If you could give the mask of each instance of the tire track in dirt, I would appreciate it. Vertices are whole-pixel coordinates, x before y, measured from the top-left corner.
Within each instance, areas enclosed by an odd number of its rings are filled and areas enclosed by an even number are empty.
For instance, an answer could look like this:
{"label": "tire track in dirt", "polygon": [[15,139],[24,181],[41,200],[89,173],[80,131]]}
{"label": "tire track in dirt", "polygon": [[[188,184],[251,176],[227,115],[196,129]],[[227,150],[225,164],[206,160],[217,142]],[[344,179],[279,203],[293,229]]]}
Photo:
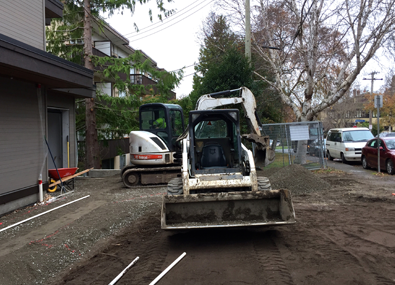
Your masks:
{"label": "tire track in dirt", "polygon": [[122,279],[117,282],[117,284],[149,284],[161,271],[162,265],[167,255],[168,250],[167,237],[167,233],[160,230],[159,212],[155,211],[150,213],[136,224],[123,230],[123,232],[104,243],[102,247],[98,246],[97,251],[73,268],[63,279],[61,284],[71,284],[75,285],[90,284],[107,284],[113,280],[132,260],[139,256],[139,260],[123,275]]}
{"label": "tire track in dirt", "polygon": [[[168,253],[169,248],[167,240],[167,233],[160,230],[160,226],[158,222],[157,227],[151,228],[145,228],[143,223],[138,226],[138,230],[142,243],[142,247],[140,247],[136,253],[140,258],[138,263],[135,267],[131,277],[130,278],[123,278],[123,282],[126,284],[148,284],[154,280],[161,272],[161,268]],[[155,219],[158,217],[151,217],[151,219]]]}
{"label": "tire track in dirt", "polygon": [[[337,225],[330,224],[331,216],[327,211],[322,212],[306,211],[299,211],[299,217],[302,221],[295,226],[291,232],[286,232],[285,242],[290,245],[288,247],[294,260],[288,264],[292,270],[292,274],[296,284],[305,284],[306,280],[308,284],[324,284],[329,281],[333,284],[376,284],[374,277],[366,267],[364,263],[360,263],[357,257],[347,250],[349,245],[343,247],[340,243],[335,241],[335,239],[343,239],[335,234],[333,238],[327,232],[332,228],[337,228]],[[343,207],[335,207],[336,213]],[[320,224],[324,220],[324,225]],[[325,226],[325,221],[329,224]]]}
{"label": "tire track in dirt", "polygon": [[273,233],[269,231],[265,235],[261,235],[255,234],[253,237],[253,246],[255,253],[261,267],[262,267],[265,277],[265,284],[270,285],[279,285],[283,284],[288,285],[293,285],[294,283],[291,275],[288,270],[286,265],[283,260],[280,252],[274,240]]}
{"label": "tire track in dirt", "polygon": [[[392,258],[395,258],[395,254],[392,250],[393,246],[389,247],[377,241],[372,240],[368,239],[350,231],[350,228],[346,229],[333,231],[337,237],[342,236],[340,240],[343,242],[340,242],[330,237],[326,232],[320,231],[320,232],[334,243],[339,246],[342,250],[347,252],[353,256],[364,269],[368,273],[377,281],[373,284],[381,284],[385,285],[394,284],[395,273],[392,277],[384,276],[378,271],[382,270],[383,263],[381,261],[378,269],[376,259],[381,257],[378,253],[385,251],[387,255],[392,255]],[[341,244],[346,244],[349,246],[345,247]],[[389,267],[388,270],[392,270]]]}

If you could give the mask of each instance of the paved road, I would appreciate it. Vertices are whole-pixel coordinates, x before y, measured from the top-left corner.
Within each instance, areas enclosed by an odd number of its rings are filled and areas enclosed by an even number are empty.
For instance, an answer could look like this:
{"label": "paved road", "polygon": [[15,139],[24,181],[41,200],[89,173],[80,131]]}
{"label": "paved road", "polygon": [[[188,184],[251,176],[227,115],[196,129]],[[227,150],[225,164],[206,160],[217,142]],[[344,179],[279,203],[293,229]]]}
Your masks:
{"label": "paved road", "polygon": [[378,178],[379,177],[383,178],[390,183],[394,183],[395,181],[395,175],[388,175],[385,169],[380,171],[384,173],[384,176],[381,176],[373,175],[377,173],[377,169],[363,169],[361,162],[352,162],[342,163],[340,159],[336,159],[333,161],[327,160],[327,166],[333,168],[338,169],[348,173],[357,175],[370,180],[374,180]]}

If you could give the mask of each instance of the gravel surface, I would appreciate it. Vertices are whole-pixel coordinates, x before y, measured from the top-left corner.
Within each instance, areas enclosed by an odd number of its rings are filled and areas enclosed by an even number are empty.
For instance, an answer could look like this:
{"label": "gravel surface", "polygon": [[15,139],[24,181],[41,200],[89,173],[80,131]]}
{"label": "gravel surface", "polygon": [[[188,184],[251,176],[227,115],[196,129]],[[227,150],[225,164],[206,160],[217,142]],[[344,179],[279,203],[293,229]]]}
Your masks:
{"label": "gravel surface", "polygon": [[393,216],[395,209],[394,193],[395,176],[372,176],[366,177],[340,173],[312,173],[296,165],[277,170],[261,170],[258,175],[269,177],[274,188],[289,188],[292,192],[297,221],[295,225],[276,227],[255,227],[250,229],[204,230],[177,232],[160,230],[160,210],[165,187],[126,189],[118,176],[103,179],[82,178],[76,179],[76,191],[53,202],[28,207],[0,217],[0,229],[71,201],[89,195],[89,197],[0,233],[0,284],[12,285],[17,284],[107,284],[138,255],[139,260],[117,284],[148,284],[183,252],[188,255],[157,284],[380,284],[393,284],[395,279],[395,236]]}
{"label": "gravel surface", "polygon": [[318,191],[323,191],[328,189],[332,186],[328,183],[315,175],[310,171],[304,168],[303,166],[294,164],[278,169],[273,169],[270,171],[263,171],[263,175],[268,177],[272,185],[272,189],[286,189],[290,190],[293,196],[302,195],[313,192]]}
{"label": "gravel surface", "polygon": [[0,233],[0,268],[2,268],[0,276],[0,284],[45,284],[48,279],[55,278],[61,270],[66,269],[74,263],[88,256],[97,242],[106,240],[140,218],[153,207],[159,208],[161,204],[161,197],[166,188],[136,188],[132,190],[124,187],[118,175],[104,179],[100,178],[80,178],[75,181],[75,192],[60,198],[54,202],[31,206],[0,217],[0,229],[26,219],[82,197],[91,195],[87,198],[41,216]]}

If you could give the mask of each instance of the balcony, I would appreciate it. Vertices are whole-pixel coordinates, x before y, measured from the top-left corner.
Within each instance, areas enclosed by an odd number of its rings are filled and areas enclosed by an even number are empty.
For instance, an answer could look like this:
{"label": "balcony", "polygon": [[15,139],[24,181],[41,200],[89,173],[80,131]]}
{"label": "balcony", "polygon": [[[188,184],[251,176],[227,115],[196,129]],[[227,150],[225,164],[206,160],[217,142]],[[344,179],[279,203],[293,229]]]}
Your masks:
{"label": "balcony", "polygon": [[[154,80],[144,75],[140,74],[130,74],[130,79],[132,84],[148,86],[148,85],[152,85],[153,93],[155,95],[160,93],[156,87],[157,82]],[[176,99],[176,93],[172,91],[171,92],[171,97],[169,98],[170,100],[175,99]],[[146,92],[148,94],[153,94],[148,89],[147,87]]]}

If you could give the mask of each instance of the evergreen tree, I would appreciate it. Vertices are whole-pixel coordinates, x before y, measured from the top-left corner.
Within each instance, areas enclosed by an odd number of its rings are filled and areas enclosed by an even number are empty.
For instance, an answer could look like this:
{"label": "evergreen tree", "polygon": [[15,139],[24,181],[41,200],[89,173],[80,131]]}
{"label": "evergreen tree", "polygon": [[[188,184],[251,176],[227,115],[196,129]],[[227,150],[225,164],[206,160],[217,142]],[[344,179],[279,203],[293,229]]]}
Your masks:
{"label": "evergreen tree", "polygon": [[[101,30],[106,24],[100,17],[99,12],[107,13],[111,17],[116,11],[121,12],[126,9],[133,13],[136,7],[136,0],[64,0],[64,15],[62,19],[52,21],[51,25],[47,30],[47,51],[73,62],[80,64],[101,74],[102,77],[115,83],[115,87],[120,91],[127,91],[128,97],[124,98],[115,98],[97,93],[97,99],[78,100],[77,113],[77,131],[85,128],[86,152],[86,167],[100,168],[99,146],[98,141],[101,137],[121,137],[138,126],[135,109],[141,104],[140,95],[147,90],[144,86],[137,86],[132,84],[128,75],[124,81],[119,77],[119,73],[129,74],[132,68],[152,74],[158,81],[157,87],[163,100],[167,99],[171,90],[179,83],[182,73],[171,73],[156,70],[148,60],[143,60],[142,54],[136,53],[131,55],[127,58],[117,59],[110,57],[94,57],[92,53],[92,25],[93,21]],[[168,11],[163,7],[165,0],[156,1],[160,13],[157,17],[167,16],[173,11]],[[140,5],[149,2],[144,0],[139,0]],[[101,129],[98,139],[97,129]],[[149,15],[152,20],[152,10]],[[85,108],[85,117],[83,114]]]}
{"label": "evergreen tree", "polygon": [[[195,67],[196,73],[194,76],[193,89],[189,97],[193,107],[193,109],[199,97],[205,94],[226,90],[238,88],[244,86],[250,89],[256,97],[258,114],[263,122],[278,122],[282,120],[281,111],[281,101],[278,97],[278,93],[270,89],[267,83],[254,77],[254,69],[265,67],[265,62],[260,61],[256,61],[254,55],[250,63],[244,54],[244,39],[236,35],[231,29],[224,16],[211,13],[204,24],[203,31],[203,38],[199,56],[199,64]],[[267,74],[268,77],[272,75]]]}

